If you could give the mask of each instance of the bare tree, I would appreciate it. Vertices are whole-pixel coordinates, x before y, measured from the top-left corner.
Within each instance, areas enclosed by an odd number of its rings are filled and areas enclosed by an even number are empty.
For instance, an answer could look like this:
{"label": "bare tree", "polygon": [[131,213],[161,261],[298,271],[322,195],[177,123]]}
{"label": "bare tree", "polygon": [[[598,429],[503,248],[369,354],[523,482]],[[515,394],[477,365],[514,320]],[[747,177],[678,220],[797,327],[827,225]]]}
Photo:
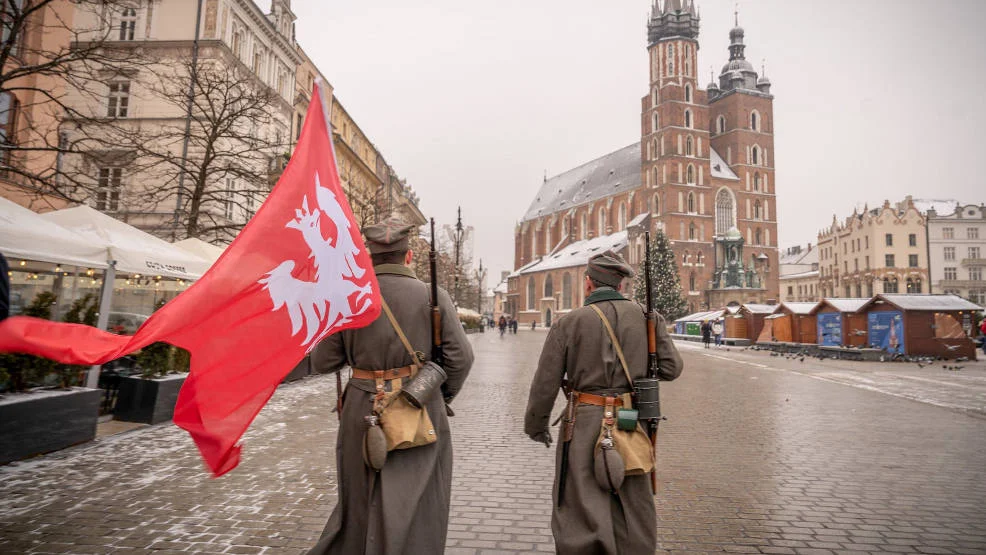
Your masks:
{"label": "bare tree", "polygon": [[59,123],[65,116],[82,121],[90,116],[77,109],[82,98],[93,100],[93,80],[95,75],[110,76],[131,72],[143,64],[136,51],[111,47],[110,43],[133,30],[132,24],[120,18],[133,8],[131,2],[112,0],[0,0],[0,21],[2,25],[2,42],[0,46],[0,176],[31,198],[54,196],[67,201],[60,189],[66,178],[59,170],[63,156],[75,151],[59,131]]}

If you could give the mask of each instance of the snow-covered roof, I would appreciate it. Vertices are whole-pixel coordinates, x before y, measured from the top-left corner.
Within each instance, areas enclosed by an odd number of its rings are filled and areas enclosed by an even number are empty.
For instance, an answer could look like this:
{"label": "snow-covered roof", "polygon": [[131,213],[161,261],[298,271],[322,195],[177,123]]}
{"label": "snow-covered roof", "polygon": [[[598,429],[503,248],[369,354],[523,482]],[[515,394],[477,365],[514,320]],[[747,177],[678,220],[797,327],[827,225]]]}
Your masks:
{"label": "snow-covered roof", "polygon": [[785,274],[780,275],[779,279],[782,281],[786,280],[816,277],[820,274],[818,270],[811,270],[797,273]]}
{"label": "snow-covered roof", "polygon": [[541,259],[536,259],[526,264],[515,270],[510,274],[508,275],[508,279],[520,276],[523,273],[529,268],[539,263],[540,263]]}
{"label": "snow-covered roof", "polygon": [[648,211],[643,213],[639,214],[632,219],[627,225],[628,228],[636,226],[641,225],[644,221],[650,214]]}
{"label": "snow-covered roof", "polygon": [[982,307],[955,295],[909,294],[881,294],[868,301],[867,305],[874,303],[881,299],[894,305],[904,310],[953,311],[972,310],[982,310]]}
{"label": "snow-covered roof", "polygon": [[676,320],[674,322],[694,322],[717,319],[723,316],[724,312],[723,310],[717,310],[713,311],[706,311],[690,314]]}
{"label": "snow-covered roof", "polygon": [[710,147],[710,165],[712,177],[734,180],[739,180],[738,176],[730,169],[728,164],[723,159],[716,151],[715,149]]}
{"label": "snow-covered roof", "polygon": [[772,314],[778,307],[778,305],[773,305],[753,303],[748,303],[743,305],[743,308],[752,313],[757,314]]}
{"label": "snow-covered roof", "polygon": [[494,293],[506,294],[508,291],[508,284],[506,280],[499,283],[493,290]]}
{"label": "snow-covered roof", "polygon": [[815,309],[816,312],[826,303],[832,306],[839,312],[847,313],[856,312],[866,304],[870,299],[850,298],[825,298],[822,302],[817,305]]}
{"label": "snow-covered roof", "polygon": [[803,249],[798,252],[790,253],[782,253],[779,262],[782,274],[784,265],[809,265],[819,263],[818,249],[809,246],[809,248]]}
{"label": "snow-covered roof", "polygon": [[590,257],[608,250],[618,252],[625,248],[628,242],[627,231],[623,230],[615,233],[573,243],[560,250],[518,270],[517,274],[526,274],[548,270],[586,265]]}
{"label": "snow-covered roof", "polygon": [[641,148],[638,142],[581,165],[544,181],[535,198],[522,219],[526,221],[552,214],[561,210],[584,204],[623,192],[638,188],[641,183]]}
{"label": "snow-covered roof", "polygon": [[922,213],[926,213],[930,209],[934,209],[939,216],[952,214],[955,210],[956,206],[960,204],[958,200],[952,199],[913,199],[913,203],[916,209]]}
{"label": "snow-covered roof", "polygon": [[811,314],[812,310],[819,304],[817,302],[785,302],[780,304],[794,314],[803,315]]}

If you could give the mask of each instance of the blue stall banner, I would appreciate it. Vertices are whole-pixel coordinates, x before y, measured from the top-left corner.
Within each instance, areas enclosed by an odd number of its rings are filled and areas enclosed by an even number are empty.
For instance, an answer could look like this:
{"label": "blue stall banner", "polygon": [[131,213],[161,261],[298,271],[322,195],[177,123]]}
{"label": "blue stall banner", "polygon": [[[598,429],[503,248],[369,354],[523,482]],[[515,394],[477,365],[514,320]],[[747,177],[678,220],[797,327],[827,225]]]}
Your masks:
{"label": "blue stall banner", "polygon": [[868,317],[869,343],[890,353],[903,353],[905,349],[905,341],[903,319],[902,313],[898,311],[887,311],[883,312],[869,312]]}
{"label": "blue stall banner", "polygon": [[837,312],[822,312],[817,315],[817,322],[818,344],[824,346],[842,346],[842,314]]}

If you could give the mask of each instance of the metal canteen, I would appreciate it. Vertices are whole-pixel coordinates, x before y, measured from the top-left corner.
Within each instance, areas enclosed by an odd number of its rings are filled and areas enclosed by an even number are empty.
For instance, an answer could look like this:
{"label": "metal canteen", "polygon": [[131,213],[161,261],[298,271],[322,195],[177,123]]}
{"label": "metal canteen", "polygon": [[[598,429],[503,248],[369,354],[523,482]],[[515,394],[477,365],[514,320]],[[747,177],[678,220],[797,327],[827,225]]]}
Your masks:
{"label": "metal canteen", "polygon": [[639,378],[634,381],[633,385],[635,392],[635,406],[638,412],[638,419],[641,420],[661,419],[659,391],[659,380],[655,378]]}
{"label": "metal canteen", "polygon": [[364,461],[367,466],[375,471],[380,471],[384,466],[387,456],[387,441],[384,432],[380,426],[378,417],[374,415],[370,415],[365,417],[367,424],[363,440],[363,453]]}
{"label": "metal canteen", "polygon": [[625,477],[625,464],[619,452],[616,450],[612,439],[607,437],[602,439],[600,443],[600,447],[597,451],[594,458],[594,476],[599,486],[606,491],[615,492],[621,487]]}
{"label": "metal canteen", "polygon": [[408,383],[402,386],[401,393],[414,407],[419,408],[423,407],[439,390],[447,377],[446,372],[438,365],[432,361],[428,361],[420,368],[413,378],[410,379]]}

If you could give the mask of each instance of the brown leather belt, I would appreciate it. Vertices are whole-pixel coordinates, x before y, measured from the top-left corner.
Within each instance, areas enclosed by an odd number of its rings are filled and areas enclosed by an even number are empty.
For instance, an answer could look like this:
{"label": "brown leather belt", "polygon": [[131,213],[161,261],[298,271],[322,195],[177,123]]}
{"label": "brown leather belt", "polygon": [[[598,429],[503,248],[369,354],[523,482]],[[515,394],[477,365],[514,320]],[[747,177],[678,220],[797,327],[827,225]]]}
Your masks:
{"label": "brown leather belt", "polygon": [[412,365],[403,367],[385,370],[378,370],[352,369],[352,377],[356,379],[365,379],[369,380],[382,379],[389,380],[414,376],[416,366]]}
{"label": "brown leather belt", "polygon": [[607,403],[607,399],[612,399],[613,405],[617,407],[623,407],[623,400],[622,395],[618,396],[605,396],[575,391],[573,391],[572,393],[577,404],[586,404],[600,406],[605,406]]}

